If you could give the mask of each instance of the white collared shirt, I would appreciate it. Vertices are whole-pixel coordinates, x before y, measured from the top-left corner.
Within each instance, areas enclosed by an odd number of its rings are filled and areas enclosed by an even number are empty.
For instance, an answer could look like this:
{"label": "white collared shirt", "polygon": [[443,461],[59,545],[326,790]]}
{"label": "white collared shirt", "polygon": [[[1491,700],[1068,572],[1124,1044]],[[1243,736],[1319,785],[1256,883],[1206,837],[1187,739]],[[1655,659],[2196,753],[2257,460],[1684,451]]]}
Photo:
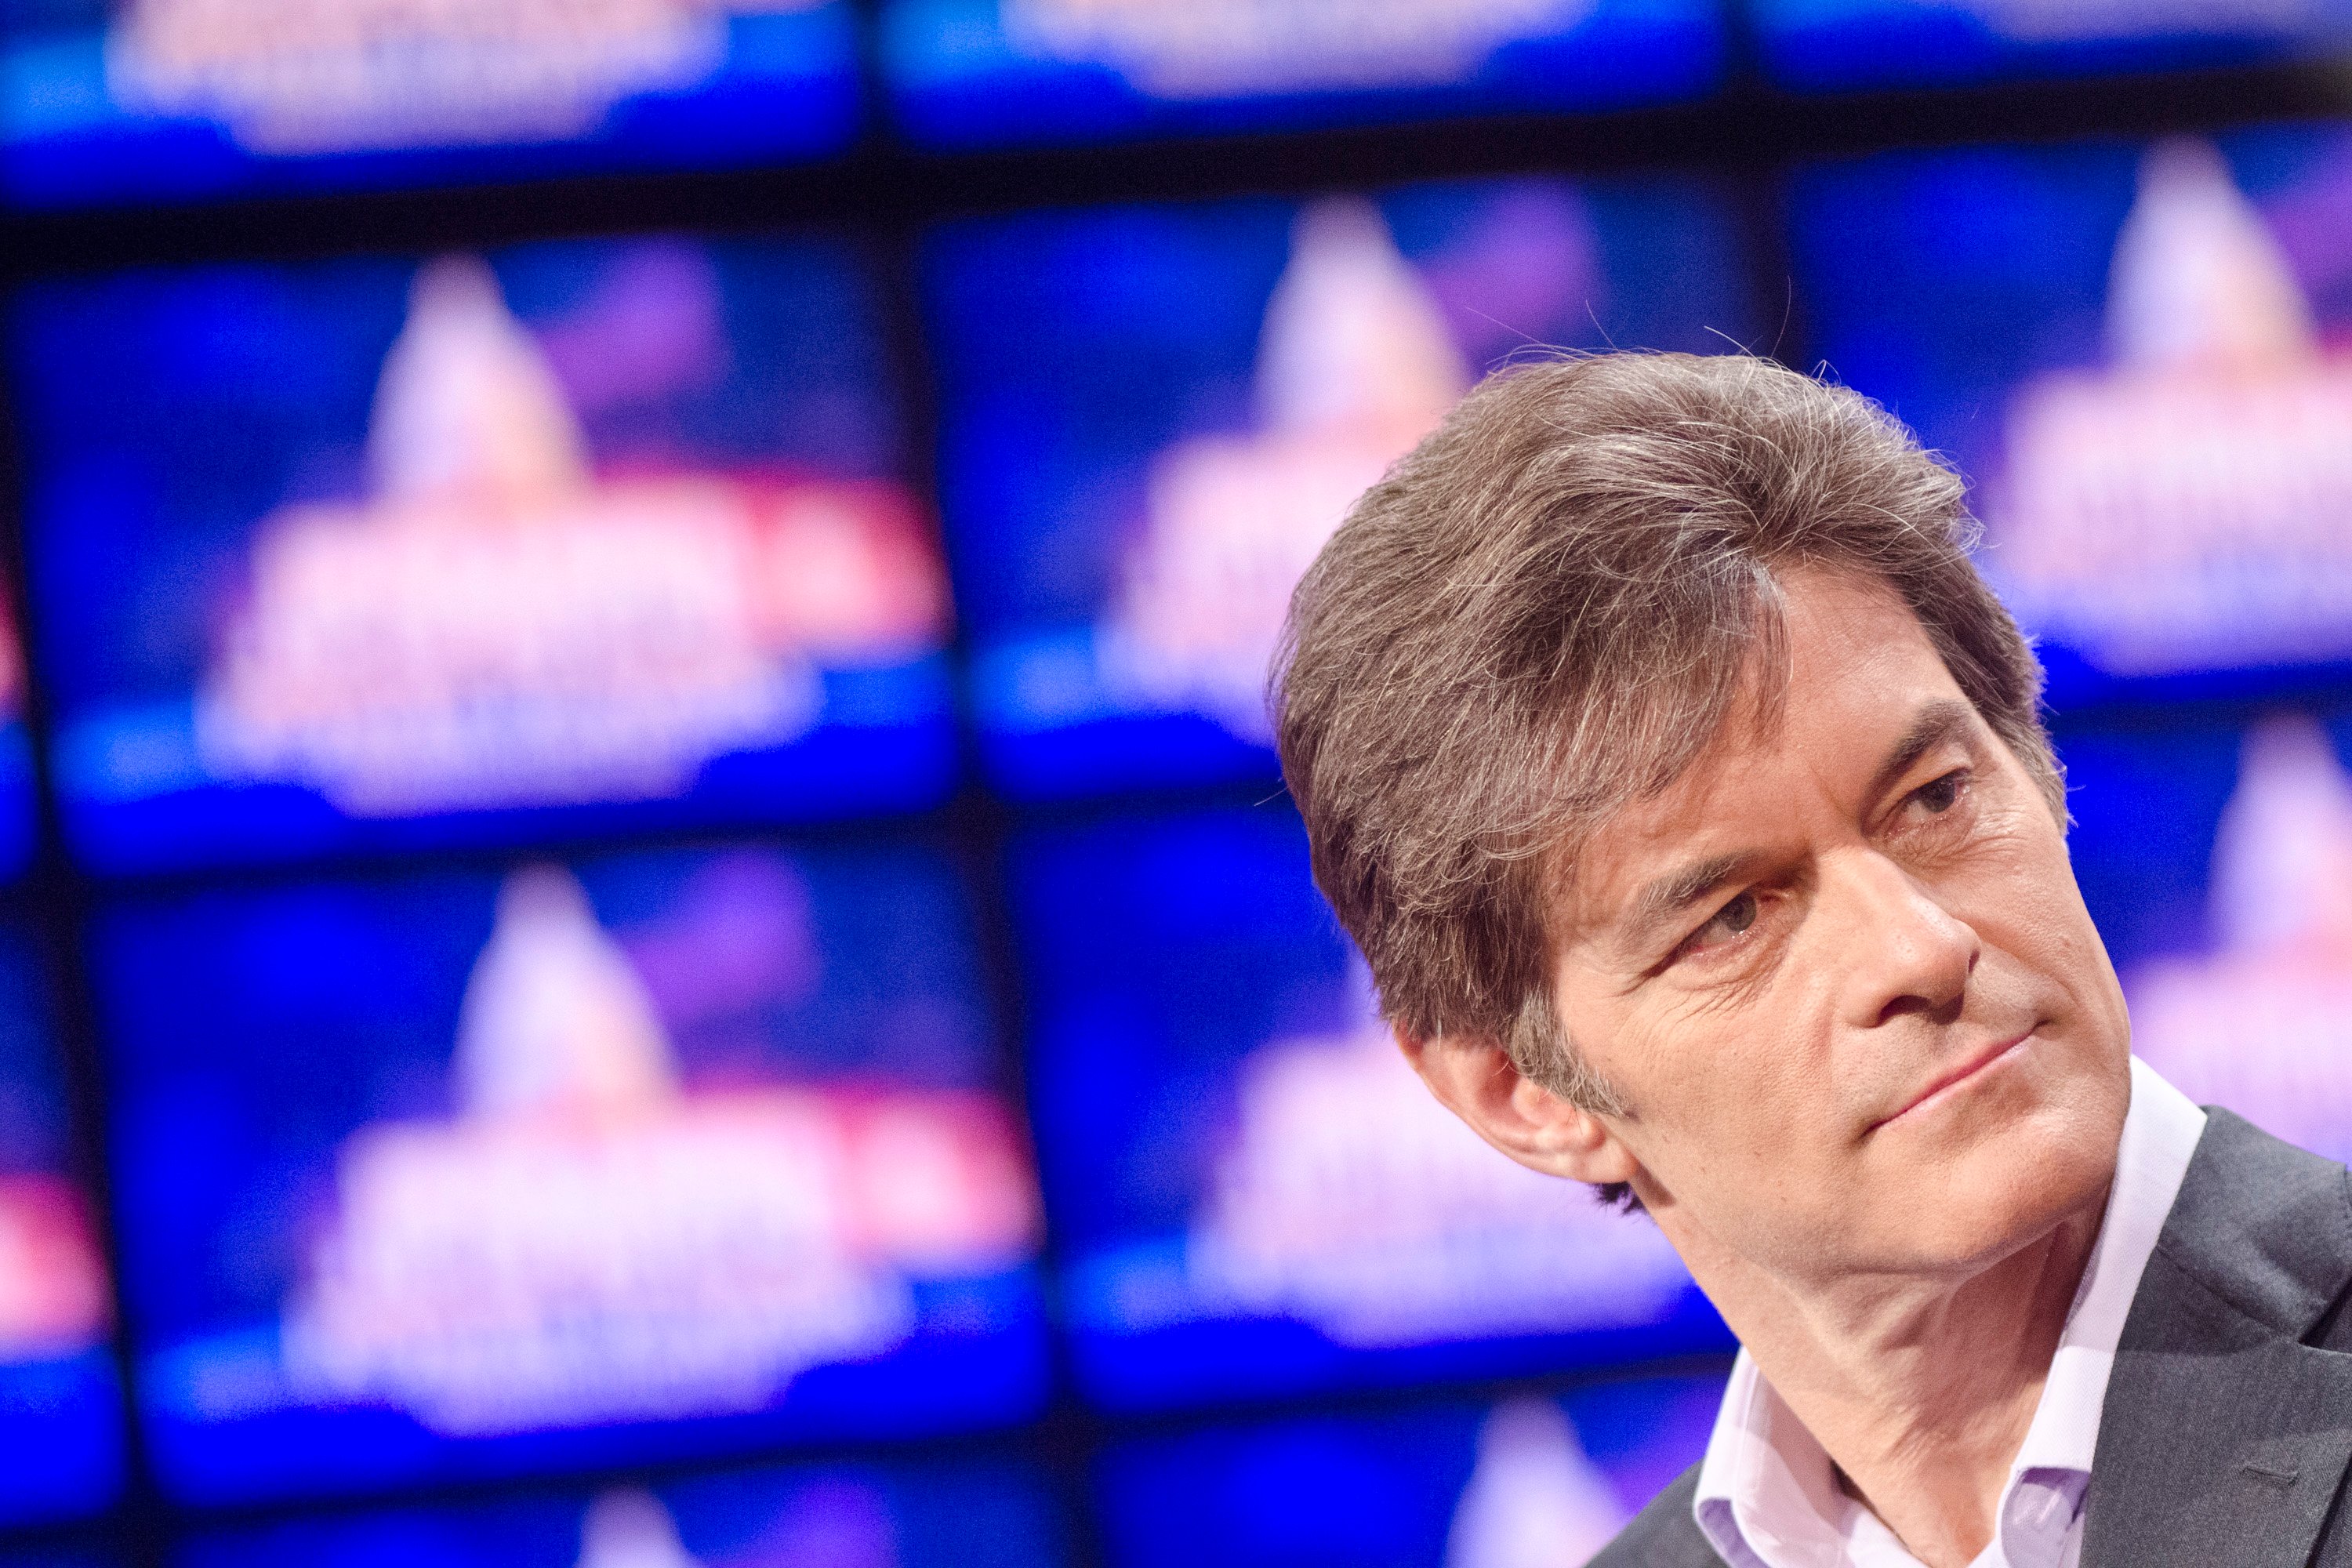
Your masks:
{"label": "white collared shirt", "polygon": [[[2126,1315],[2205,1126],[2205,1112],[2137,1058],[2132,1059],[2130,1100],[2113,1184],[2096,1243],[2072,1306],[2032,1419],[2000,1497],[1996,1532],[1970,1568],[2075,1568],[2080,1554],[2082,1506],[2092,1469],[2105,1390]],[[1918,1561],[1883,1522],[1838,1486],[1831,1459],[1741,1350],[1734,1367],[1700,1472],[1694,1507],[1696,1521],[1715,1550],[1733,1568],[1920,1568]]]}

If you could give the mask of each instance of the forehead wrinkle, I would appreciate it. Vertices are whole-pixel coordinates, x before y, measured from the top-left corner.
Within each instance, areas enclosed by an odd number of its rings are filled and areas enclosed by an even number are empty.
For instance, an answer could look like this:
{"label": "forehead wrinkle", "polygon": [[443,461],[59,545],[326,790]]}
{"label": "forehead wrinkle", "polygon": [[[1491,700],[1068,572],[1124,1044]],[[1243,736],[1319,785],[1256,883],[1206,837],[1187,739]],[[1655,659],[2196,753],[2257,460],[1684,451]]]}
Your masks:
{"label": "forehead wrinkle", "polygon": [[[1560,770],[1574,781],[1558,798],[1576,802],[1575,826],[1522,851],[1532,859],[1550,942],[1603,941],[1634,923],[1583,904],[1595,892],[1587,853],[1641,808],[1656,805],[1689,780],[1738,753],[1770,747],[1785,734],[1789,689],[1794,672],[1787,625],[1785,572],[1815,570],[1801,560],[1756,560],[1722,603],[1698,654],[1650,666],[1648,676],[1573,721],[1568,731],[1553,735],[1559,752],[1569,756],[1609,752],[1615,763],[1609,784],[1573,765]],[[1647,911],[1652,922],[1673,915],[1675,907]]]}

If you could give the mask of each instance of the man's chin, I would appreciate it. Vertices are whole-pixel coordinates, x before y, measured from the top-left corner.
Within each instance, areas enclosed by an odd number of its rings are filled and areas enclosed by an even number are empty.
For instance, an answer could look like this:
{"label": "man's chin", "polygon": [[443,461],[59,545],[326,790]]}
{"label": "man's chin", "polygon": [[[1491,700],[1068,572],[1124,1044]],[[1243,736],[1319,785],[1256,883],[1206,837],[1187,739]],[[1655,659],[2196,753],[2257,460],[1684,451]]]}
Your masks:
{"label": "man's chin", "polygon": [[2097,1213],[2112,1183],[2121,1127],[2120,1109],[2112,1119],[2085,1106],[2013,1121],[1992,1135],[1976,1138],[1909,1166],[1889,1183],[1880,1212],[1889,1217],[1889,1251],[1909,1255],[1917,1271],[1968,1273],[2016,1253],[2078,1215]]}

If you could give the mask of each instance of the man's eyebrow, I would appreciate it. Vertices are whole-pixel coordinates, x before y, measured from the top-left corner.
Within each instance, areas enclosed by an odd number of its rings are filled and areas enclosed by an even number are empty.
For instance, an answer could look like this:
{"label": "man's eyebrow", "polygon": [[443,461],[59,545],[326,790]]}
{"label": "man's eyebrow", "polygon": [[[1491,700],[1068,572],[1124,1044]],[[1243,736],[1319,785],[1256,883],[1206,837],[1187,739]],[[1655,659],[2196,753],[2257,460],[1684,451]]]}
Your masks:
{"label": "man's eyebrow", "polygon": [[1624,943],[1630,952],[1646,951],[1655,940],[1659,931],[1705,898],[1712,890],[1731,879],[1758,858],[1756,850],[1723,854],[1693,863],[1647,884],[1633,900],[1631,915],[1624,926]]}
{"label": "man's eyebrow", "polygon": [[1970,731],[1976,716],[1973,708],[1964,700],[1947,698],[1935,700],[1924,705],[1876,769],[1864,799],[1875,802],[1927,753]]}

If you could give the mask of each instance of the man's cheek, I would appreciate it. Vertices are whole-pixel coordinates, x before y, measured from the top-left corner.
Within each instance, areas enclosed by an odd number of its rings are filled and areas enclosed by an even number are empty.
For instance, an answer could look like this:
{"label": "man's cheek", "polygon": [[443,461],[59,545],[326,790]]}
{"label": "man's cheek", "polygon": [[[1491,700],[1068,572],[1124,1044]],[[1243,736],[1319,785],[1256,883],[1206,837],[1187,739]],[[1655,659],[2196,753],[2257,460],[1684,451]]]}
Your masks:
{"label": "man's cheek", "polygon": [[1738,1150],[1744,1169],[1811,1163],[1815,1148],[1824,1141],[1820,1114],[1828,1086],[1815,1080],[1809,1094],[1796,1058],[1802,1055],[1772,1031],[1751,1026],[1717,1043],[1706,1070],[1695,1074],[1687,1121],[1727,1152]]}

